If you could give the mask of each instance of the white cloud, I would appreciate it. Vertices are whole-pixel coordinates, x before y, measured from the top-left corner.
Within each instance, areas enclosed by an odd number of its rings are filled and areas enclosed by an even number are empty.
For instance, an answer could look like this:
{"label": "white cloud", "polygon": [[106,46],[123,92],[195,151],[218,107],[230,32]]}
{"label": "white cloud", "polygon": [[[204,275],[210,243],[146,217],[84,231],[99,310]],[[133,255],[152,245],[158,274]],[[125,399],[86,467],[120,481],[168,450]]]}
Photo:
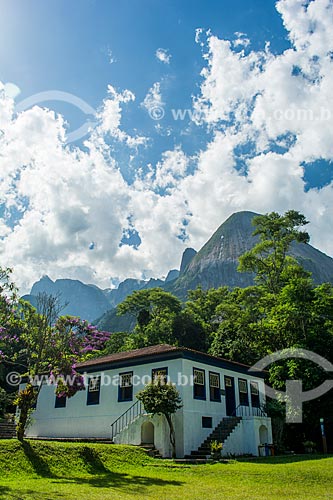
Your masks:
{"label": "white cloud", "polygon": [[251,42],[250,41],[250,40],[245,33],[239,32],[235,32],[235,34],[237,38],[232,42],[234,47],[241,47],[245,48],[249,46]]}
{"label": "white cloud", "polygon": [[161,90],[161,82],[155,82],[151,88],[148,91],[142,103],[141,102],[141,107],[145,108],[152,119],[156,121],[155,128],[156,132],[160,135],[164,134],[168,135],[168,128],[162,127],[159,121],[164,117],[165,113],[165,103],[163,100]]}
{"label": "white cloud", "polygon": [[163,107],[165,103],[163,101],[161,91],[161,83],[159,82],[155,82],[151,88],[148,91],[145,97],[143,102],[141,103],[143,107],[147,109],[148,111],[157,106]]}
{"label": "white cloud", "polygon": [[[111,85],[99,113],[98,124],[82,150],[65,146],[66,128],[64,120],[53,112],[36,106],[15,116],[13,112],[13,99],[0,89],[0,199],[6,207],[0,221],[0,242],[1,264],[14,266],[16,281],[24,292],[44,273],[52,278],[67,277],[80,279],[105,287],[117,278],[165,275],[168,269],[178,266],[185,245],[182,240],[185,232],[188,238],[186,245],[199,248],[227,216],[238,210],[252,210],[260,212],[283,211],[293,208],[304,213],[311,222],[310,229],[313,244],[332,255],[333,245],[331,229],[332,183],[324,188],[304,191],[302,163],[319,159],[333,159],[333,98],[331,90],[333,85],[333,25],[329,23],[330,0],[313,0],[306,9],[302,0],[280,0],[277,5],[293,45],[281,54],[273,54],[268,47],[262,52],[240,50],[229,41],[209,35],[199,95],[194,100],[194,108],[201,114],[210,134],[205,147],[192,159],[179,146],[161,153],[161,160],[140,170],[134,183],[129,184],[122,175],[112,149],[108,144],[109,137],[130,149],[145,144],[145,138],[130,135],[122,126],[122,114],[126,106],[133,106],[135,97],[130,91],[118,92]],[[148,109],[153,102],[163,106],[160,82],[156,82],[149,91],[142,105]],[[143,243],[137,248],[119,244],[124,233],[135,227]],[[236,169],[239,152],[243,147],[242,160],[247,169],[246,176]],[[304,109],[309,115],[298,115]]]}
{"label": "white cloud", "polygon": [[171,57],[172,57],[168,49],[158,48],[155,53],[156,58],[161,62],[168,65],[169,63],[170,65]]}
{"label": "white cloud", "polygon": [[147,174],[142,176],[138,176],[137,179],[136,187],[143,185],[146,188],[158,191],[161,189],[168,189],[169,193],[171,188],[175,188],[181,179],[185,178],[188,165],[190,160],[180,148],[181,147],[177,147],[171,151],[165,151],[162,155],[162,160],[157,162],[155,169],[149,169]]}
{"label": "white cloud", "polygon": [[[220,192],[221,210],[216,217],[212,211],[210,220],[217,224],[234,210],[251,209],[263,212],[293,208],[302,210],[313,223],[310,227],[314,244],[329,253],[333,254],[333,240],[327,232],[330,218],[329,199],[332,194],[332,184],[323,189],[304,192],[303,170],[302,163],[322,159],[333,159],[333,150],[331,138],[333,130],[333,101],[330,89],[333,83],[333,25],[331,21],[333,6],[329,0],[314,0],[306,7],[305,2],[297,0],[282,0],[276,4],[285,26],[290,32],[291,48],[278,55],[271,54],[268,44],[264,52],[234,52],[231,42],[208,36],[207,66],[202,71],[201,93],[194,101],[195,108],[216,136],[201,157],[200,168],[194,176],[194,186],[200,178],[201,184],[201,193],[206,191],[217,205]],[[255,144],[255,149],[247,160],[247,177],[239,176],[234,168],[236,160],[235,148],[246,145],[251,141]],[[198,200],[192,199],[190,207],[194,213],[206,210],[198,192]],[[276,153],[269,150],[275,145],[284,146],[282,152]],[[214,178],[214,190],[209,190]],[[229,151],[228,158],[220,159]]]}
{"label": "white cloud", "polygon": [[108,93],[110,97],[104,100],[102,108],[97,117],[99,124],[97,128],[97,135],[101,133],[104,134],[108,134],[131,147],[134,147],[145,144],[147,140],[145,137],[139,136],[134,137],[129,135],[120,129],[122,106],[123,102],[125,104],[135,100],[135,96],[132,92],[128,90],[118,93],[113,86],[109,85],[108,88]]}
{"label": "white cloud", "polygon": [[114,57],[113,52],[109,47],[107,50],[107,52],[109,63],[109,64],[113,64],[117,62],[117,59]]}

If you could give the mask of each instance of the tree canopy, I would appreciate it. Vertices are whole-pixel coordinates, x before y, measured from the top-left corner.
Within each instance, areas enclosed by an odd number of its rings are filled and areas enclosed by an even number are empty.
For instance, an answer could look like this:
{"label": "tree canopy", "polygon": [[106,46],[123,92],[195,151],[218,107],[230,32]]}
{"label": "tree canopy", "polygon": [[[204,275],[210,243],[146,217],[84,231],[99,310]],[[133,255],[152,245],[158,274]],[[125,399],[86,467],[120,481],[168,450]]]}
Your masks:
{"label": "tree canopy", "polygon": [[182,403],[181,398],[178,391],[174,385],[165,381],[163,377],[158,377],[154,380],[136,395],[137,399],[141,401],[146,411],[152,415],[164,415],[168,424],[170,433],[170,441],[172,448],[172,454],[173,458],[176,458],[176,452],[175,431],[172,419],[172,415],[183,406]]}
{"label": "tree canopy", "polygon": [[309,223],[304,216],[298,212],[293,210],[289,210],[283,215],[273,212],[269,214],[253,217],[252,224],[256,227],[253,233],[254,236],[259,236],[259,241],[252,249],[241,256],[239,266],[239,271],[254,272],[256,275],[256,282],[267,287],[266,288],[276,294],[288,278],[287,270],[290,265],[295,265],[297,261],[286,254],[293,242],[304,243],[309,243],[309,234],[299,229]]}
{"label": "tree canopy", "polygon": [[1,364],[8,370],[14,370],[20,373],[26,380],[26,386],[18,394],[16,401],[20,414],[17,429],[18,438],[22,440],[29,416],[37,400],[41,386],[43,376],[47,378],[51,377],[56,386],[56,392],[59,396],[72,397],[76,392],[85,388],[82,376],[75,370],[76,363],[99,351],[110,337],[110,333],[98,331],[95,327],[77,318],[67,316],[56,319],[61,308],[57,297],[44,295],[39,298],[40,305],[39,312],[27,302],[18,298],[14,285],[10,281],[10,270],[2,270],[0,274],[3,283],[0,291],[0,311],[1,317],[0,330]]}

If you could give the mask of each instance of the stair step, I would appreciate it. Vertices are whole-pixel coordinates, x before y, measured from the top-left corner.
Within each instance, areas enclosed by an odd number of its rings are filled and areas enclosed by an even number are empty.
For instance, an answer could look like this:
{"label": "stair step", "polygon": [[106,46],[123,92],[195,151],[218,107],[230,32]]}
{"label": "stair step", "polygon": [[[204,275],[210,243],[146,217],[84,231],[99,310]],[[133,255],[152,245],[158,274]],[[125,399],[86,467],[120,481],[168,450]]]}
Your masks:
{"label": "stair step", "polygon": [[16,424],[13,422],[4,421],[0,422],[0,439],[6,439],[15,438],[16,436]]}
{"label": "stair step", "polygon": [[211,454],[210,450],[211,442],[215,440],[219,441],[224,443],[226,440],[235,429],[241,421],[241,417],[224,417],[207,438],[201,443],[200,447],[196,450],[191,452],[192,453],[184,458],[193,459],[202,459],[206,458]]}
{"label": "stair step", "polygon": [[140,447],[141,448],[146,452],[148,456],[158,459],[159,458],[163,458],[159,451],[160,450],[157,450],[153,444],[141,444]]}
{"label": "stair step", "polygon": [[189,456],[188,456],[183,459],[175,459],[174,461],[175,463],[184,464],[205,464],[212,461],[210,459],[202,458],[198,458],[194,459]]}

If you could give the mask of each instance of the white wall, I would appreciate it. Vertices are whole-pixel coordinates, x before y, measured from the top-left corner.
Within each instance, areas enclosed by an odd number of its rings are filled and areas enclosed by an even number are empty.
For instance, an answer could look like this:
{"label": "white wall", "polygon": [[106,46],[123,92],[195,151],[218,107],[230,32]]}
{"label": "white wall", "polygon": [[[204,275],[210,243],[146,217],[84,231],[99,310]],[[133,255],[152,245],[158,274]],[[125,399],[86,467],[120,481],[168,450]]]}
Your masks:
{"label": "white wall", "polygon": [[258,446],[263,443],[260,442],[260,434],[259,430],[261,425],[265,425],[267,427],[268,435],[268,444],[272,443],[271,419],[267,417],[243,417],[241,421],[225,442],[223,447],[222,454],[224,456],[234,455],[251,454],[258,457]]}
{"label": "white wall", "polygon": [[[140,378],[144,376],[151,376],[152,369],[168,367],[168,375],[172,382],[178,382],[178,373],[185,375],[190,382],[194,368],[204,369],[206,376],[206,400],[193,399],[193,386],[189,384],[185,385],[177,385],[183,402],[183,408],[177,412],[174,418],[176,436],[177,456],[181,457],[196,450],[226,414],[225,398],[222,394],[221,402],[210,401],[209,394],[209,370],[220,374],[221,388],[224,389],[224,375],[234,376],[235,383],[236,407],[239,403],[237,378],[243,378],[249,382],[255,379],[259,384],[261,403],[264,402],[263,394],[264,388],[262,379],[258,379],[247,375],[186,359],[180,358],[119,368],[111,370],[105,370],[104,374],[112,379],[121,373],[131,371]],[[102,380],[100,392],[100,403],[96,405],[87,405],[87,391],[81,391],[68,400],[65,408],[54,408],[55,402],[54,386],[44,385],[40,393],[36,410],[32,416],[32,424],[27,431],[27,436],[34,437],[48,437],[111,438],[111,424],[137,401],[135,394],[145,386],[141,383],[133,388],[133,400],[129,402],[118,402],[118,385],[105,386]],[[156,439],[155,446],[166,456],[170,456],[169,431],[166,423],[162,417],[154,417],[156,425]],[[126,430],[120,439],[127,443],[140,444],[141,440],[141,426],[138,420],[131,429]],[[202,416],[212,417],[213,425],[212,429],[202,428]],[[249,430],[249,435],[244,435],[242,439],[249,442],[253,430]],[[239,438],[234,443],[235,450],[240,449]],[[87,374],[93,376],[99,375],[100,371]],[[248,453],[247,446],[240,453]],[[251,449],[255,448],[256,444],[252,444]],[[249,401],[251,406],[251,398],[249,393]]]}
{"label": "white wall", "polygon": [[[163,457],[171,457],[172,453],[169,435],[169,428],[164,416],[160,415],[155,415],[153,418],[146,415],[140,415],[133,423],[133,424],[124,429],[121,433],[117,435],[114,441],[117,444],[124,444],[141,445],[141,428],[144,422],[149,421],[154,425],[154,443],[155,447]],[[178,448],[177,452],[177,456],[181,456],[181,452]]]}
{"label": "white wall", "polygon": [[[221,395],[221,402],[210,401],[209,388],[209,370],[220,374],[221,389],[225,389],[224,384],[224,375],[234,377],[235,381],[236,408],[239,404],[238,379],[239,378],[248,380],[248,388],[250,392],[250,381],[256,381],[259,385],[260,398],[261,404],[264,404],[264,383],[262,379],[256,378],[249,375],[220,368],[190,360],[184,359],[182,372],[189,377],[193,374],[193,367],[205,370],[206,390],[206,400],[193,399],[193,387],[188,387],[183,391],[184,415],[184,454],[188,454],[197,449],[226,415],[226,411],[225,396]],[[213,424],[212,429],[202,428],[202,416],[211,417]],[[251,410],[251,397],[249,391],[249,407]]]}
{"label": "white wall", "polygon": [[[111,424],[137,401],[135,394],[145,387],[143,383],[133,387],[133,400],[128,402],[118,402],[118,385],[106,386],[101,381],[100,398],[100,403],[96,405],[87,405],[87,390],[78,392],[75,396],[67,400],[66,408],[55,408],[55,387],[51,385],[43,385],[38,400],[37,407],[32,416],[32,424],[28,429],[26,434],[30,437],[91,437],[110,438],[111,432]],[[177,380],[177,375],[181,370],[181,359],[162,361],[104,371],[105,375],[112,378],[124,372],[131,371],[140,378],[144,376],[151,376],[151,370],[157,368],[168,367],[168,374],[172,380]],[[94,376],[101,373],[97,371],[87,375]]]}

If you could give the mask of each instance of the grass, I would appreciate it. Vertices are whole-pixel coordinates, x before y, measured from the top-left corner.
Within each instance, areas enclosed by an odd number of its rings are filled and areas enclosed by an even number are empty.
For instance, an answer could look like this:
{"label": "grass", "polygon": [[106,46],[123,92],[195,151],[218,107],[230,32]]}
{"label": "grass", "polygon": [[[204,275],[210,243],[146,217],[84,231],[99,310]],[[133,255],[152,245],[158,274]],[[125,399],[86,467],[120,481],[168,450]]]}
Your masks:
{"label": "grass", "polygon": [[244,500],[289,499],[333,500],[333,458],[320,456],[303,456],[267,458],[255,460],[236,460],[223,464],[212,464],[191,466],[174,464],[171,460],[152,460],[139,448],[114,445],[28,441],[22,445],[16,440],[0,440],[0,500],[106,500],[110,499],[133,500],[200,500],[219,500],[223,498]]}

